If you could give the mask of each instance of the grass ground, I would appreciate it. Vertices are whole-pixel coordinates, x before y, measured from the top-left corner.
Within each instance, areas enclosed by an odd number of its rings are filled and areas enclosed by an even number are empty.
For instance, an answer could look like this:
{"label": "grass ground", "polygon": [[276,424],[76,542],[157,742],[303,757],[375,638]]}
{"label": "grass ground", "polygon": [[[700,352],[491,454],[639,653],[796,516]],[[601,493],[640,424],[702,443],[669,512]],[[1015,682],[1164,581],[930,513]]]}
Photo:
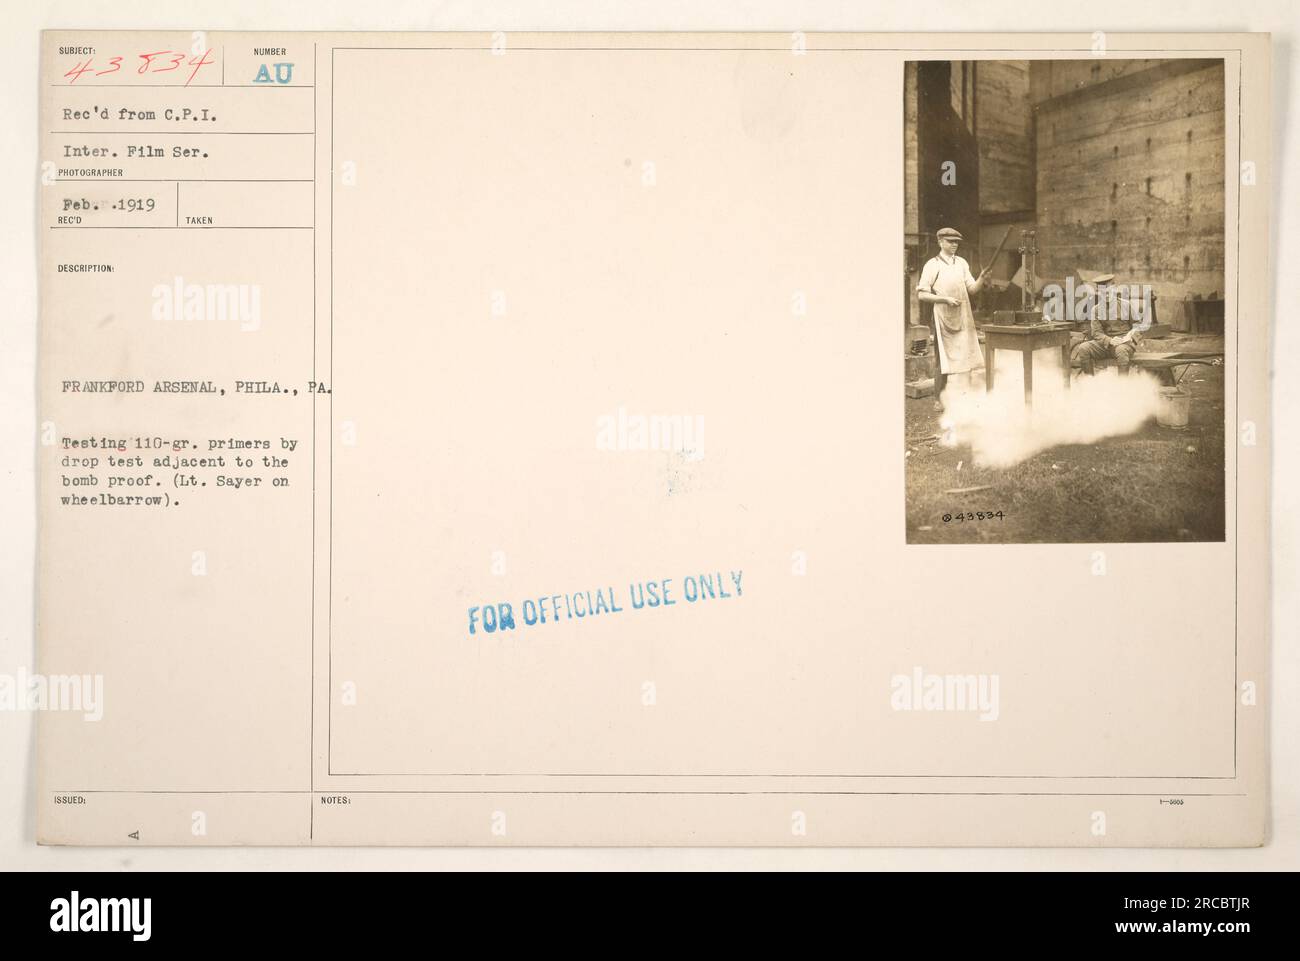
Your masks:
{"label": "grass ground", "polygon": [[[1181,385],[1192,394],[1188,427],[1177,431],[1159,426],[1153,418],[1133,434],[1109,438],[1095,444],[1058,446],[1042,452],[1010,468],[978,468],[971,466],[969,446],[945,447],[929,437],[940,432],[932,397],[906,400],[906,438],[907,539],[909,543],[1031,543],[1218,541],[1225,537],[1224,367],[1195,366],[1185,376]],[[1150,342],[1147,349],[1169,351],[1222,346],[1222,338],[1182,337]],[[944,522],[944,515],[979,511],[1004,514],[1001,519]],[[950,495],[944,491],[988,485],[989,490]]]}

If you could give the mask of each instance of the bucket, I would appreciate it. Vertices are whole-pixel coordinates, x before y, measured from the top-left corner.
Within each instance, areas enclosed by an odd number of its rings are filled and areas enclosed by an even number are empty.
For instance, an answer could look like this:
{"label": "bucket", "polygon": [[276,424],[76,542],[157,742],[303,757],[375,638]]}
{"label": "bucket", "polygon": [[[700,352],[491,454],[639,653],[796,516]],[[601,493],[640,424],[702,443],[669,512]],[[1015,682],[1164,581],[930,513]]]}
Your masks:
{"label": "bucket", "polygon": [[1177,387],[1161,387],[1159,391],[1156,412],[1157,423],[1163,427],[1177,429],[1185,428],[1188,424],[1190,403],[1190,395]]}

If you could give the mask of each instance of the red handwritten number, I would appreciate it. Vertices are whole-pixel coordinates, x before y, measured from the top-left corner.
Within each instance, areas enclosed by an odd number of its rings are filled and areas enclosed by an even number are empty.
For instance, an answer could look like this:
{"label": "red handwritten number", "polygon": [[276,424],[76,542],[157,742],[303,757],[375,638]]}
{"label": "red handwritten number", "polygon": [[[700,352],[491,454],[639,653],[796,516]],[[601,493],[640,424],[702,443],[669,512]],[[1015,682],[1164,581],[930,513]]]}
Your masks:
{"label": "red handwritten number", "polygon": [[84,62],[80,62],[70,70],[63,75],[70,79],[70,83],[75,83],[80,76],[91,69],[92,60],[88,60]]}
{"label": "red handwritten number", "polygon": [[186,87],[190,84],[202,66],[214,64],[212,63],[216,62],[208,58],[212,51],[209,47],[200,57],[190,57],[189,64],[194,68],[186,82]]}
{"label": "red handwritten number", "polygon": [[154,58],[170,52],[171,51],[157,51],[155,52],[138,54],[138,56],[143,62],[137,71],[138,74],[144,74],[149,70]]}
{"label": "red handwritten number", "polygon": [[[185,84],[187,86],[192,82],[202,67],[216,63],[210,56],[213,51],[209,48],[200,56],[187,58],[185,53],[174,51],[159,51],[137,54],[138,58],[142,61],[137,70],[137,74],[169,72],[177,70],[183,63],[193,68]],[[123,57],[119,56],[110,59],[108,68],[93,72],[93,59],[78,63],[63,76],[74,84],[85,72],[92,72],[97,76],[116,72],[120,69]],[[155,58],[169,57],[170,66],[158,66]]]}

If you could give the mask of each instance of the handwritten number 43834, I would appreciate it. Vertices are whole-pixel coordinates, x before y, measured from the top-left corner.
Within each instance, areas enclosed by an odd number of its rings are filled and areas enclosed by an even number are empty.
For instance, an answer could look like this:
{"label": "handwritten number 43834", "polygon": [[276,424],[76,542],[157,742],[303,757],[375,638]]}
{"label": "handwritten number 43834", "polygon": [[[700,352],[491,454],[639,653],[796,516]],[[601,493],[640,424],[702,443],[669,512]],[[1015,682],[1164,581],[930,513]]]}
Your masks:
{"label": "handwritten number 43834", "polygon": [[942,518],[944,523],[983,520],[1000,519],[1004,519],[1004,512],[1000,510],[995,512],[989,511],[959,512],[945,513]]}
{"label": "handwritten number 43834", "polygon": [[[191,68],[189,75],[185,82],[186,87],[192,82],[201,68],[216,63],[211,57],[212,49],[207,49],[200,55],[196,56],[181,52],[167,50],[137,54],[140,62],[134,73],[141,75],[148,73],[163,73],[178,70],[185,65]],[[122,69],[124,57],[118,56],[109,59],[102,69],[96,69],[93,57],[79,62],[63,75],[73,84],[85,74],[89,73],[95,77],[115,73]]]}

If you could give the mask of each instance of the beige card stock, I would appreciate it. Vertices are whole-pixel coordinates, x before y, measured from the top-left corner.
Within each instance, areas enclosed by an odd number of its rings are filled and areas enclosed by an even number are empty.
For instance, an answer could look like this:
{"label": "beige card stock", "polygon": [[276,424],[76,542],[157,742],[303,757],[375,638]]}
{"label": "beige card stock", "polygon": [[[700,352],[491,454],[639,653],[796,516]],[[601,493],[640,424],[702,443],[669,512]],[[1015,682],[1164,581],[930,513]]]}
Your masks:
{"label": "beige card stock", "polygon": [[[39,674],[10,682],[39,716],[38,840],[51,844],[808,845],[1249,846],[1267,839],[1269,43],[1259,35],[280,34],[57,31],[43,34]],[[1090,270],[1155,291],[1157,312],[1133,371],[1061,372],[1061,351],[1029,352],[1033,405],[1024,407],[1020,348],[997,346],[999,386],[956,372],[938,396],[928,312],[915,289],[940,225],[962,232],[961,258],[1000,282],[969,294],[984,346],[1002,320],[1071,353],[1092,336],[1090,321],[1043,319],[1049,297],[1013,276],[1026,263],[1045,286]]]}

